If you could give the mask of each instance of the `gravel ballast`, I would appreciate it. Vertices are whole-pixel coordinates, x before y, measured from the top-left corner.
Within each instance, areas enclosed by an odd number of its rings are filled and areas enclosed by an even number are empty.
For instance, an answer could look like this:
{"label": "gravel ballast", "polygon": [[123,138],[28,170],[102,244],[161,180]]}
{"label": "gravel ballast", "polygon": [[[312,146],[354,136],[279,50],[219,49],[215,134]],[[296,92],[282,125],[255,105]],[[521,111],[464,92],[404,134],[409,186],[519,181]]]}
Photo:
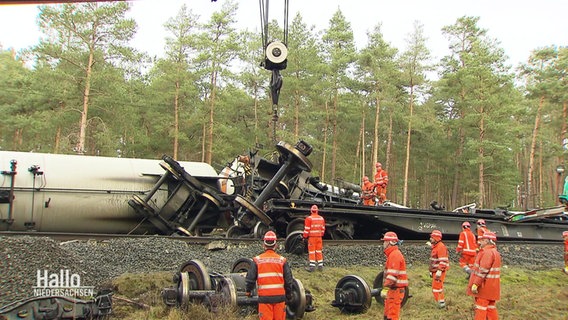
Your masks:
{"label": "gravel ballast", "polygon": [[[161,238],[123,239],[114,239],[102,241],[56,241],[50,238],[42,237],[18,236],[14,237],[0,237],[0,307],[17,300],[32,297],[33,287],[37,285],[38,272],[58,273],[62,270],[69,270],[70,273],[80,275],[81,286],[92,286],[99,288],[113,279],[125,273],[144,273],[164,271],[175,272],[184,262],[194,259],[202,261],[209,271],[229,273],[233,263],[240,258],[251,258],[263,251],[260,244],[223,244],[224,249],[211,250],[203,245],[187,244],[183,241]],[[533,245],[498,243],[498,249],[502,255],[504,265],[517,266],[532,268],[563,268],[563,244]],[[383,266],[385,259],[380,241],[366,245],[336,246],[324,247],[325,264],[329,267]],[[426,245],[418,245],[402,244],[401,249],[409,265],[428,262],[430,250]],[[292,268],[301,268],[307,264],[307,257],[286,254],[281,247],[278,251],[287,257]],[[450,259],[454,266],[458,266],[454,243],[449,243]]]}

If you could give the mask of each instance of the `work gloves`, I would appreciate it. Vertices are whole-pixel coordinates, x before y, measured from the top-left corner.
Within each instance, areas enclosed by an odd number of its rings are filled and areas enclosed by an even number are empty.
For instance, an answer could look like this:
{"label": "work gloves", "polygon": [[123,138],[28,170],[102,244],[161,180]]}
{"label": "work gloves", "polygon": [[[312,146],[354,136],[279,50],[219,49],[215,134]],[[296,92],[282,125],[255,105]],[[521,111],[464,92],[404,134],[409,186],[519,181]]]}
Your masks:
{"label": "work gloves", "polygon": [[381,291],[380,294],[381,298],[386,299],[389,288],[388,287],[384,287]]}
{"label": "work gloves", "polygon": [[471,287],[471,289],[472,293],[477,294],[478,294],[478,286],[475,284],[474,283]]}
{"label": "work gloves", "polygon": [[442,270],[437,270],[435,274],[435,278],[438,279],[440,279],[442,274]]}

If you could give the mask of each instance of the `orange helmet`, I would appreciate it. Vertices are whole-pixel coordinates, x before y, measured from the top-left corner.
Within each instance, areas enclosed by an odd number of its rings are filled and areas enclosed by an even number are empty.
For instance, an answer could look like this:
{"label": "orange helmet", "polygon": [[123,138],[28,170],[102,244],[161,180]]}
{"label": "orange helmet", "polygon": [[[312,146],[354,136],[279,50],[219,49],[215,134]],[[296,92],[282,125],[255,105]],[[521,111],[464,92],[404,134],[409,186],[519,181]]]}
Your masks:
{"label": "orange helmet", "polygon": [[466,221],[467,222],[463,222],[462,224],[462,228],[469,228],[471,227],[470,223]]}
{"label": "orange helmet", "polygon": [[317,204],[316,206],[315,204],[311,206],[311,213],[314,214],[318,214],[319,210]]}
{"label": "orange helmet", "polygon": [[430,233],[430,237],[437,241],[441,241],[442,239],[442,235],[441,231],[437,230],[433,230],[431,234]]}
{"label": "orange helmet", "polygon": [[271,247],[275,246],[277,238],[277,237],[274,231],[269,231],[265,233],[263,240],[264,245]]}
{"label": "orange helmet", "polygon": [[483,235],[478,238],[481,239],[486,239],[494,241],[496,241],[496,234],[493,232],[488,231],[483,234]]}
{"label": "orange helmet", "polygon": [[388,231],[390,232],[386,232],[381,240],[386,241],[398,241],[398,237],[396,233],[394,232]]}
{"label": "orange helmet", "polygon": [[483,226],[487,225],[486,224],[484,219],[480,219],[478,220],[477,221],[477,225]]}
{"label": "orange helmet", "polygon": [[379,162],[378,161],[375,165],[376,168],[382,167],[382,164]]}

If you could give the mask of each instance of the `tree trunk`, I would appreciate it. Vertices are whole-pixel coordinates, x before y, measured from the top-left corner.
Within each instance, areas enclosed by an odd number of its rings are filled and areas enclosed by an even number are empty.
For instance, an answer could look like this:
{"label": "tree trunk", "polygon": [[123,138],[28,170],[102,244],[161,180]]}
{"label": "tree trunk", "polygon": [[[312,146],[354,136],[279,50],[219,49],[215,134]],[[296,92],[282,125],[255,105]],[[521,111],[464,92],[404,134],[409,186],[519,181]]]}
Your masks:
{"label": "tree trunk", "polygon": [[380,107],[380,100],[378,95],[379,93],[379,88],[376,88],[377,97],[375,98],[376,104],[375,116],[374,131],[373,149],[372,162],[372,168],[374,168],[374,164],[378,162],[379,142],[379,129]]}
{"label": "tree trunk", "polygon": [[173,154],[173,159],[176,160],[178,159],[179,139],[179,97],[180,85],[179,81],[176,81],[175,84],[174,108],[174,133]]}
{"label": "tree trunk", "polygon": [[326,117],[323,135],[324,133],[323,145],[322,162],[321,177],[322,181],[327,181],[325,180],[326,170],[326,162],[327,144],[327,140],[329,124],[330,119],[329,118],[329,113],[328,102],[326,99],[325,104],[325,109]]}
{"label": "tree trunk", "polygon": [[215,64],[213,61],[212,66],[211,80],[210,84],[211,90],[210,101],[209,120],[208,141],[206,155],[205,160],[208,164],[212,164],[212,150],[213,142],[214,120],[215,99],[216,97],[216,87],[217,73]]}
{"label": "tree trunk", "polygon": [[[525,202],[525,211],[528,210],[528,202],[533,199],[532,192],[532,178],[534,167],[534,163],[536,144],[540,123],[541,113],[542,108],[544,104],[545,98],[546,97],[542,96],[540,98],[534,125],[530,150],[529,158],[529,162],[527,176],[527,186],[526,191],[527,199]],[[534,206],[534,199],[531,204]]]}
{"label": "tree trunk", "polygon": [[[385,156],[385,166],[387,173],[388,173],[390,169],[391,155],[391,151],[393,143],[393,111],[391,107],[389,114],[389,125],[387,142],[387,146]],[[387,191],[396,188],[397,183],[396,182],[396,172],[392,171],[390,175],[391,178],[389,183],[390,187]],[[387,199],[391,199],[388,197],[387,195]]]}
{"label": "tree trunk", "polygon": [[336,89],[333,106],[332,123],[332,152],[331,175],[331,181],[334,182],[336,177],[336,168],[337,146],[337,140],[338,136],[337,131],[337,120],[338,96],[338,92]]}
{"label": "tree trunk", "polygon": [[75,151],[79,154],[85,154],[85,148],[86,134],[88,114],[90,89],[92,73],[92,69],[94,62],[94,49],[91,45],[89,52],[89,55],[87,67],[86,71],[85,86],[83,94],[83,110],[81,113],[80,127],[79,140]]}
{"label": "tree trunk", "polygon": [[[356,154],[361,156],[361,158],[356,161],[355,162],[355,176],[359,176],[362,180],[362,176],[366,175],[365,169],[366,171],[365,158],[366,155],[365,150],[365,127],[366,113],[367,112],[363,111],[360,129],[359,137],[357,145]],[[356,169],[359,163],[361,166],[361,174],[357,175]]]}
{"label": "tree trunk", "polygon": [[255,144],[258,144],[259,140],[258,139],[258,95],[258,87],[256,81],[254,84],[254,118],[255,138]]}
{"label": "tree trunk", "polygon": [[205,162],[206,146],[207,127],[207,125],[204,121],[202,127],[202,139],[201,162]]}
{"label": "tree trunk", "polygon": [[403,205],[408,207],[408,186],[409,164],[410,154],[411,138],[412,124],[413,110],[414,88],[411,82],[410,89],[409,114],[408,128],[407,137],[406,150],[404,179],[403,194]]}
{"label": "tree trunk", "polygon": [[294,141],[298,141],[299,139],[299,110],[300,104],[299,99],[300,101],[300,95],[298,90],[295,90],[294,101],[295,106],[294,107],[295,112],[294,119]]}
{"label": "tree trunk", "polygon": [[460,175],[462,170],[462,166],[461,162],[463,151],[465,140],[465,135],[464,130],[460,127],[458,131],[459,140],[455,156],[456,162],[457,163],[454,174],[454,179],[452,192],[452,196],[451,207],[453,208],[457,207],[457,201],[458,193],[460,189],[459,187],[460,181]]}
{"label": "tree trunk", "polygon": [[479,199],[478,199],[480,208],[483,208],[485,203],[484,176],[484,146],[483,148],[485,130],[484,127],[484,109],[482,105],[480,113],[479,136],[479,157],[480,161],[479,166]]}

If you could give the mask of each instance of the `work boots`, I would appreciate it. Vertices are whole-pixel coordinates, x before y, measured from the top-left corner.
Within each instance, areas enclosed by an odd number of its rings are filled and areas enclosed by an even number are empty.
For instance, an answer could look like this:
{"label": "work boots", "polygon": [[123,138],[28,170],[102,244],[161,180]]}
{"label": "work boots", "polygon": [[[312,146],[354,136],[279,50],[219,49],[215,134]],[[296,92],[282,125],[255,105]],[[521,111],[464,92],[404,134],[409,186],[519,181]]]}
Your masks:
{"label": "work boots", "polygon": [[309,272],[313,272],[315,271],[315,267],[313,266],[307,266],[309,267],[305,267],[305,270]]}

